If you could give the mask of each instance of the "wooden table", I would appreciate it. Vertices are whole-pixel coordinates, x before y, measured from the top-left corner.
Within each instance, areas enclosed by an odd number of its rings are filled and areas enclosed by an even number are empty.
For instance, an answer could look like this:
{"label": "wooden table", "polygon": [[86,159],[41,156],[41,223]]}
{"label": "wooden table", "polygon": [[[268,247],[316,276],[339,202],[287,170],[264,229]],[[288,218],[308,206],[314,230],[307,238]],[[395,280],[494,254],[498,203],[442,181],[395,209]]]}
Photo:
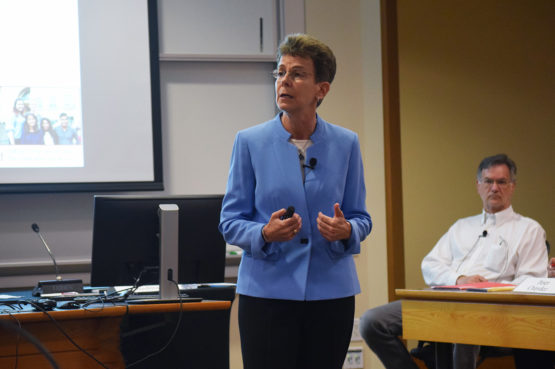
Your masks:
{"label": "wooden table", "polygon": [[[123,317],[129,314],[149,314],[178,312],[180,308],[180,303],[171,303],[167,304],[152,304],[121,306],[106,305],[101,308],[93,308],[73,310],[56,310],[48,313],[66,333],[79,345],[108,367],[113,368],[125,368],[124,360],[120,351],[120,325]],[[40,340],[43,345],[52,353],[60,368],[75,369],[73,368],[92,369],[102,368],[99,364],[75,347],[69,340],[56,326],[47,315],[41,312],[17,312],[13,310],[1,309],[0,318],[5,321],[19,322],[23,328]],[[16,360],[16,348],[17,350],[18,369],[34,368],[52,368],[47,359],[39,353],[35,346],[23,339],[17,345],[17,337],[14,333],[0,329],[0,368],[9,368],[14,367]],[[228,310],[232,307],[230,301],[210,301],[206,301],[181,304],[184,314],[197,311]],[[5,312],[10,310],[11,314]]]}
{"label": "wooden table", "polygon": [[474,292],[423,290],[409,290],[397,289],[396,293],[402,300],[403,338],[436,342],[447,342],[506,347],[555,351],[555,295],[539,295],[508,292]]}

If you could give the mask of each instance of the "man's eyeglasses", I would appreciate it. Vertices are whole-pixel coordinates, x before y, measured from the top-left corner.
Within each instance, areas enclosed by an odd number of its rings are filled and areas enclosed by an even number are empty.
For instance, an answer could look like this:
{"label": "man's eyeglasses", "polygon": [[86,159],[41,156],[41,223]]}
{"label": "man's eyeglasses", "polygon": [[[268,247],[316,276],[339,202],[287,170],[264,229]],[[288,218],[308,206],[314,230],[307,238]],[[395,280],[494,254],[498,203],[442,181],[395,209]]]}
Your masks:
{"label": "man's eyeglasses", "polygon": [[480,185],[481,184],[489,188],[491,188],[495,182],[499,188],[503,189],[507,188],[513,181],[505,179],[502,179],[496,180],[488,178],[484,178],[479,181]]}
{"label": "man's eyeglasses", "polygon": [[283,70],[276,70],[272,71],[272,76],[277,80],[281,80],[287,77],[287,74],[293,81],[298,82],[302,81],[308,78],[311,74],[303,71],[297,70],[292,70],[288,72],[287,72]]}

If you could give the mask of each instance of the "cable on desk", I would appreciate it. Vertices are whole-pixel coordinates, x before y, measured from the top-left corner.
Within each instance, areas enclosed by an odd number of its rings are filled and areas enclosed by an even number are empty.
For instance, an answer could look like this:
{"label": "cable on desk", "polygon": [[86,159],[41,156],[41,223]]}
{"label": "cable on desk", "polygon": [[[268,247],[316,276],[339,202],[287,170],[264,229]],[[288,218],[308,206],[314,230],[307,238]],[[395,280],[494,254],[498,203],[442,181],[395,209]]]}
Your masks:
{"label": "cable on desk", "polygon": [[177,322],[175,328],[170,337],[164,346],[160,349],[150,354],[127,365],[126,368],[129,368],[147,360],[148,359],[164,351],[170,344],[173,340],[180,326],[183,312],[183,303],[179,288],[179,286],[177,282],[173,280],[169,280],[176,286],[180,302],[180,308]]}
{"label": "cable on desk", "polygon": [[[17,369],[18,365],[19,353],[19,346],[21,339],[21,334],[18,330],[17,334],[17,338],[15,352],[15,362],[14,369]],[[5,313],[9,315],[17,324],[20,331],[23,329],[21,325],[21,322],[9,311],[7,311],[3,310],[2,313]]]}
{"label": "cable on desk", "polygon": [[[120,295],[121,291],[115,291],[108,294],[104,296],[100,296],[95,298],[91,298],[86,301],[82,303],[81,308],[87,311],[94,312],[102,311],[106,304],[112,304],[114,305],[119,302],[125,302],[128,296],[134,292],[138,287],[130,287],[124,295]],[[100,302],[101,306],[93,309],[87,308],[91,305],[95,304],[99,304]]]}
{"label": "cable on desk", "polygon": [[[17,333],[17,339],[15,349],[15,360],[14,369],[17,369],[18,365],[19,357],[19,347],[21,340],[21,330],[23,330],[21,323],[14,314],[10,311],[6,309],[1,309],[0,313],[9,315],[17,324],[19,330]],[[19,311],[23,310],[22,304],[26,304],[28,303],[22,300],[17,302],[8,304],[2,304],[13,310],[19,310]],[[13,307],[17,304],[17,308]]]}
{"label": "cable on desk", "polygon": [[[117,292],[112,293],[112,294],[89,299],[81,304],[81,308],[87,311],[92,312],[99,312],[103,310],[106,304],[111,304],[116,305],[115,303],[120,301],[120,296],[111,296]],[[89,309],[89,306],[94,304],[101,304],[101,306],[99,307],[94,307],[93,309]]]}
{"label": "cable on desk", "polygon": [[[81,308],[84,310],[91,312],[101,312],[104,308],[106,303],[112,303],[114,302],[104,299],[106,298],[101,297],[99,298],[90,300],[81,304]],[[98,307],[95,307],[89,310],[89,306],[94,304],[102,304]]]}
{"label": "cable on desk", "polygon": [[133,285],[122,297],[124,301],[139,288],[141,279],[144,273],[149,272],[160,269],[158,267],[154,267],[150,266],[152,267],[144,267],[139,274],[135,281]]}
{"label": "cable on desk", "polygon": [[[18,321],[19,326],[14,325],[0,319],[0,326],[5,329],[10,330],[15,332],[19,335],[24,337],[28,341],[34,345],[42,355],[46,357],[46,358],[54,369],[59,369],[59,367],[52,355],[42,344],[37,338],[25,330],[21,326]],[[16,369],[17,367],[17,358],[16,360]]]}
{"label": "cable on desk", "polygon": [[79,345],[68,335],[60,324],[44,309],[39,305],[28,299],[28,303],[30,304],[38,310],[45,314],[52,322],[56,327],[70,342],[72,344],[78,349],[86,355],[96,362],[101,366],[106,369],[111,369]]}
{"label": "cable on desk", "polygon": [[[11,309],[14,310],[21,310],[23,309],[22,304],[27,304],[27,301],[21,300],[21,301],[6,303],[0,303],[0,305],[6,306]],[[17,305],[17,308],[14,307],[14,305]],[[7,310],[2,310],[3,312]]]}

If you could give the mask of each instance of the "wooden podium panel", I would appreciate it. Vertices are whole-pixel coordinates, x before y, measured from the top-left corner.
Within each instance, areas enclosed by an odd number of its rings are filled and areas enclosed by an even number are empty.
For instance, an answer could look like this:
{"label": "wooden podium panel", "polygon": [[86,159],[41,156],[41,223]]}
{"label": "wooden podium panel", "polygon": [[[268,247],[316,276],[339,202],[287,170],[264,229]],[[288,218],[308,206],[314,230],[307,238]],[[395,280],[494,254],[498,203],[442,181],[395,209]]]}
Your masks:
{"label": "wooden podium panel", "polygon": [[[60,327],[80,346],[100,361],[110,368],[125,368],[124,362],[119,349],[120,336],[119,329],[122,317],[110,317],[98,316],[93,318],[86,318],[62,320],[55,319]],[[21,326],[40,341],[51,353],[61,368],[100,368],[99,364],[84,353],[78,350],[60,330],[49,320],[36,321],[21,322]],[[51,368],[49,361],[40,353],[34,345],[23,338],[19,339],[19,345],[17,345],[18,338],[16,332],[1,332],[0,337],[0,368],[7,368],[14,367],[16,360],[16,348],[18,352],[17,358],[18,368],[24,369],[29,368]],[[43,316],[43,313],[35,313]],[[17,314],[13,314],[16,319]]]}
{"label": "wooden podium panel", "polygon": [[[98,308],[58,311],[49,312],[55,323],[43,312],[13,312],[9,314],[4,313],[0,314],[0,318],[6,322],[11,321],[17,325],[16,319],[23,328],[38,339],[52,354],[60,368],[67,369],[81,368],[85,369],[101,367],[95,360],[78,349],[57,327],[58,324],[68,336],[80,346],[101,362],[111,369],[125,368],[125,363],[120,350],[120,326],[123,317],[128,314],[152,314],[170,312],[178,312],[180,308],[180,303],[164,304],[133,305],[127,306],[106,306]],[[0,329],[0,368],[6,368],[15,367],[17,350],[17,369],[30,369],[51,368],[49,361],[41,354],[33,344],[22,338],[18,341],[17,335],[13,332]],[[231,301],[204,301],[196,303],[186,303],[182,304],[184,315],[188,312],[218,310],[229,310],[231,306]]]}
{"label": "wooden podium panel", "polygon": [[528,295],[504,292],[472,293],[473,292],[397,290],[397,296],[402,297],[403,338],[439,342],[446,342],[555,351],[555,296],[543,295]]}

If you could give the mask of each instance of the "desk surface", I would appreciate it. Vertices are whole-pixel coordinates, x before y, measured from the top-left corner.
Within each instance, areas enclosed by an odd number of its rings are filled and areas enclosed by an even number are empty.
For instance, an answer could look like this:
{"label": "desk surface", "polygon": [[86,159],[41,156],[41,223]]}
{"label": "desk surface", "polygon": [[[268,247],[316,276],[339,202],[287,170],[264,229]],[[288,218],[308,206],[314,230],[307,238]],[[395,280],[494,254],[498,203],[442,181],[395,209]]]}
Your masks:
{"label": "desk surface", "polygon": [[[157,304],[151,304],[129,305],[121,304],[115,305],[111,304],[99,305],[92,305],[85,309],[65,310],[56,309],[52,311],[47,311],[49,315],[56,320],[85,319],[90,319],[104,317],[121,317],[128,314],[136,314],[157,313],[176,312],[180,310],[180,303],[159,303]],[[208,301],[183,303],[181,308],[184,312],[197,311],[226,310],[231,308],[231,301]],[[10,310],[11,315],[0,313],[0,319],[8,319],[12,320],[15,318],[21,322],[33,322],[50,320],[43,312],[26,310],[24,311]]]}
{"label": "desk surface", "polygon": [[396,289],[396,295],[404,299],[434,300],[455,301],[480,302],[486,302],[509,303],[518,304],[555,305],[555,295],[530,294],[524,293],[506,292],[480,292],[441,290],[426,289],[420,290]]}
{"label": "desk surface", "polygon": [[548,295],[525,294],[509,292],[486,292],[419,290],[396,290],[396,294],[402,299],[403,338],[439,342],[447,342],[509,347],[550,350],[555,351],[555,296]]}

